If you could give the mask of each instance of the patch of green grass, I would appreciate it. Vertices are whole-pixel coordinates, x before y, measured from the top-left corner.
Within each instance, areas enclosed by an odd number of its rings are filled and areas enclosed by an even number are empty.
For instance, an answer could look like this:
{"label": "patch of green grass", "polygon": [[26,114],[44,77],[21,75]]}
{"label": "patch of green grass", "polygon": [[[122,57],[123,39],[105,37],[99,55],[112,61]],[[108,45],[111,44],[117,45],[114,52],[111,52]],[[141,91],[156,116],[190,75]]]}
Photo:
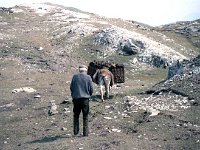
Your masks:
{"label": "patch of green grass", "polygon": [[134,78],[138,79],[139,80],[150,81],[155,80],[159,80],[157,81],[161,80],[166,79],[167,75],[168,69],[157,68],[153,68],[153,70],[147,70],[139,71],[136,75],[135,73]]}
{"label": "patch of green grass", "polygon": [[174,40],[175,43],[179,43],[184,47],[186,48],[185,51],[180,51],[178,47],[177,48],[175,47],[177,51],[178,51],[187,56],[188,54],[187,50],[191,50],[195,52],[198,52],[199,54],[200,50],[198,47],[194,46],[193,42],[192,44],[192,39],[187,38],[179,34],[178,34],[171,32],[161,32],[164,34]]}

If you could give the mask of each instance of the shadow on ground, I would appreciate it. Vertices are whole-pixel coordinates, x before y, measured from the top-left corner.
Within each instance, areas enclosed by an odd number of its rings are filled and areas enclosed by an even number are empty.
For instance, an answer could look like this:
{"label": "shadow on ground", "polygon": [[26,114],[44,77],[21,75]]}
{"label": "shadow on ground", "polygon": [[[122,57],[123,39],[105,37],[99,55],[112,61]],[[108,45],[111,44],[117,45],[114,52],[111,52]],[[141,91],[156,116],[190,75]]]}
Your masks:
{"label": "shadow on ground", "polygon": [[30,142],[28,142],[29,144],[38,143],[43,143],[52,142],[60,139],[67,138],[72,138],[70,136],[62,135],[59,135],[55,136],[47,136],[34,140]]}

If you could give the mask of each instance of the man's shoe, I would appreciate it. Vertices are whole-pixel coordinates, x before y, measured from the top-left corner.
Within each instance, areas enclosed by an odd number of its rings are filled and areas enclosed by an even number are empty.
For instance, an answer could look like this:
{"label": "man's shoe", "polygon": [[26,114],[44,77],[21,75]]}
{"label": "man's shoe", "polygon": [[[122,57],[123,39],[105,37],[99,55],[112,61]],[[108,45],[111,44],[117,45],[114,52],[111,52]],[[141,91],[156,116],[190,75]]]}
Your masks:
{"label": "man's shoe", "polygon": [[89,135],[87,134],[83,134],[84,137],[87,137]]}

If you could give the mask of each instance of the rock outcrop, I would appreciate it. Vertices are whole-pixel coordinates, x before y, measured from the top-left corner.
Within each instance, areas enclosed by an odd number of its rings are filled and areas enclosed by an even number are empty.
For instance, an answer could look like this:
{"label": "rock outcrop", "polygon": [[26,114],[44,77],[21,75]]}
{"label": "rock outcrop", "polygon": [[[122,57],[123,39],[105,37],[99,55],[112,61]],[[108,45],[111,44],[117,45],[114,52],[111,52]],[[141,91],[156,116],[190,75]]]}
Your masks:
{"label": "rock outcrop", "polygon": [[164,25],[159,27],[159,30],[162,31],[172,31],[176,33],[184,36],[190,40],[191,40],[191,41],[195,46],[200,47],[200,19],[193,21],[185,21],[177,22],[173,24]]}
{"label": "rock outcrop", "polygon": [[112,28],[108,28],[98,33],[95,38],[95,42],[99,45],[103,45],[107,47],[106,51],[103,53],[108,53],[118,52],[119,54],[126,55],[136,55],[137,53],[137,58],[140,62],[144,62],[153,65],[157,67],[164,66],[167,64],[171,64],[179,60],[187,59],[188,58],[175,50],[167,46],[148,38],[145,36],[139,33],[132,31],[113,26]]}
{"label": "rock outcrop", "polygon": [[172,92],[176,94],[188,97],[190,100],[194,100],[195,105],[198,104],[200,104],[200,94],[199,96],[200,90],[200,55],[195,58],[190,60],[186,60],[180,63],[180,62],[175,63],[175,64],[170,67],[169,66],[168,78],[167,80],[156,85],[151,89],[146,93],[151,93],[158,94],[164,92]]}
{"label": "rock outcrop", "polygon": [[13,12],[12,8],[0,7],[0,13],[13,13]]}

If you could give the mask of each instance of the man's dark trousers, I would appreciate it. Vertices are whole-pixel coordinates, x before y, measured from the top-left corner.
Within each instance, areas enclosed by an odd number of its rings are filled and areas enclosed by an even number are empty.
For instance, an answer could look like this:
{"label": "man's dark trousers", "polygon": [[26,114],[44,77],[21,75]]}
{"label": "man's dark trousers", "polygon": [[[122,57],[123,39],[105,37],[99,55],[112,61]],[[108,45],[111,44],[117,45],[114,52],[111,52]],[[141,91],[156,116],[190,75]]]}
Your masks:
{"label": "man's dark trousers", "polygon": [[89,99],[87,98],[80,98],[78,99],[73,99],[73,103],[74,107],[73,110],[74,114],[73,123],[74,131],[74,135],[77,135],[79,132],[79,117],[82,110],[83,116],[83,136],[88,136],[89,129],[88,128],[88,121],[89,105]]}

